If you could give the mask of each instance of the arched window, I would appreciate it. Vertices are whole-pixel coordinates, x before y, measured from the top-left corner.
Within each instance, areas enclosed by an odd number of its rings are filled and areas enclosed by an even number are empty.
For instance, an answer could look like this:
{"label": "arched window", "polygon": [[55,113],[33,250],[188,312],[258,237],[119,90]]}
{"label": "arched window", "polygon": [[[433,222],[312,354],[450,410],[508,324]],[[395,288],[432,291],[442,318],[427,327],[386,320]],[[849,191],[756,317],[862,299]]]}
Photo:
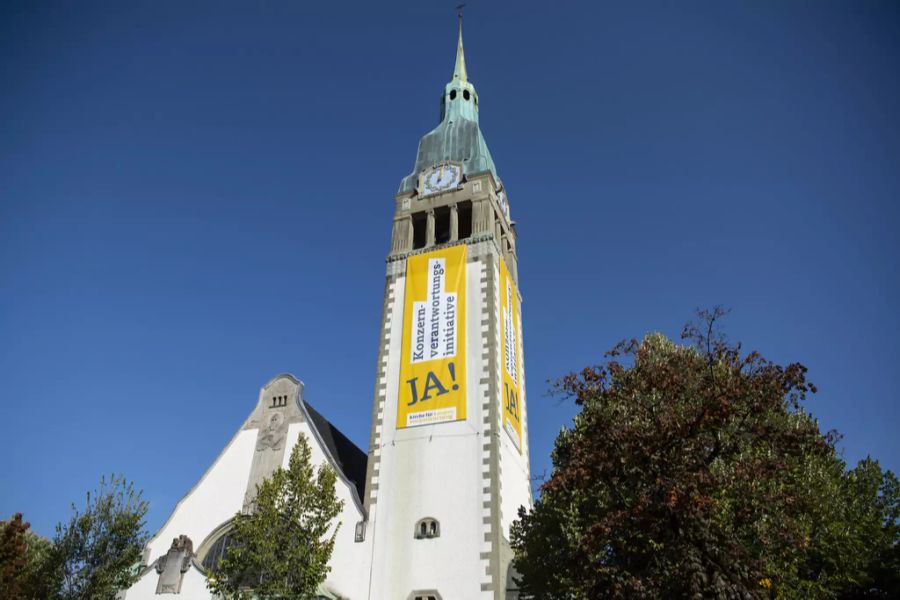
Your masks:
{"label": "arched window", "polygon": [[230,521],[218,527],[205,539],[198,549],[197,554],[198,559],[206,570],[213,573],[218,571],[220,562],[225,555],[229,547],[233,543],[230,534],[233,526]]}
{"label": "arched window", "polygon": [[415,539],[422,539],[435,538],[440,536],[440,526],[438,520],[428,517],[422,519],[416,523],[414,534]]}
{"label": "arched window", "polygon": [[213,545],[202,561],[204,568],[211,572],[217,572],[219,568],[219,564],[231,545],[231,538],[226,534],[219,538]]}
{"label": "arched window", "polygon": [[[228,550],[235,542],[231,535],[233,523],[228,521],[215,529],[200,546],[196,554],[199,561],[208,573],[214,573],[219,570],[221,562]],[[248,571],[241,574],[240,578],[243,585],[251,587],[260,582],[260,575],[252,571]]]}

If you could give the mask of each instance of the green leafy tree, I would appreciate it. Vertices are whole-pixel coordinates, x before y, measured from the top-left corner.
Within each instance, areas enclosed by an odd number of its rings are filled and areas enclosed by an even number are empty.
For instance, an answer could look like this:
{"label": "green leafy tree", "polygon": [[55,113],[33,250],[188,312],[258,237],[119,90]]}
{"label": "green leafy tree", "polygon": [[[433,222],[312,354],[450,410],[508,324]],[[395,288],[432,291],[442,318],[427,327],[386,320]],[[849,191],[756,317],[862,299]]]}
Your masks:
{"label": "green leafy tree", "polygon": [[0,600],[36,600],[46,598],[49,592],[44,584],[44,571],[46,560],[51,544],[48,540],[30,531],[30,524],[23,521],[21,513],[16,513],[10,520],[0,522]]}
{"label": "green leafy tree", "polygon": [[848,473],[835,450],[836,434],[820,432],[817,422],[804,411],[802,403],[814,389],[800,363],[782,366],[728,344],[716,329],[723,310],[701,312],[702,322],[686,327],[683,335],[692,345],[678,345],[658,334],[621,344],[609,353],[605,363],[562,378],[557,391],[572,398],[581,409],[570,429],[562,429],[552,454],[554,468],[530,514],[522,509],[511,535],[522,589],[532,597],[552,599],[661,598],[814,598],[890,597],[897,574],[897,481],[891,472],[883,473],[875,461],[865,461]]}
{"label": "green leafy tree", "polygon": [[328,563],[332,553],[339,524],[333,524],[343,507],[343,501],[338,500],[335,489],[336,475],[332,468],[323,464],[315,471],[312,465],[310,445],[302,434],[291,452],[288,469],[278,469],[258,486],[254,510],[248,515],[236,514],[230,535],[231,543],[217,570],[208,577],[208,588],[228,599],[273,598],[288,600],[307,600],[315,598],[319,585],[325,580],[330,569]]}
{"label": "green leafy tree", "polygon": [[900,488],[896,477],[891,471],[883,471],[877,461],[868,458],[859,462],[855,468],[845,472],[843,461],[831,460],[825,473],[812,470],[813,477],[808,478],[810,493],[806,499],[808,539],[794,584],[782,595],[799,598],[837,597],[846,599],[865,598],[900,598],[900,526]]}
{"label": "green leafy tree", "polygon": [[147,536],[144,530],[144,518],[149,507],[139,491],[121,476],[114,475],[108,480],[103,477],[97,490],[87,493],[85,508],[81,511],[72,504],[73,514],[68,523],[57,525],[56,534],[43,569],[44,578],[53,590],[48,596],[62,600],[113,600],[119,590],[129,587],[136,580],[137,574],[133,568],[139,561]]}

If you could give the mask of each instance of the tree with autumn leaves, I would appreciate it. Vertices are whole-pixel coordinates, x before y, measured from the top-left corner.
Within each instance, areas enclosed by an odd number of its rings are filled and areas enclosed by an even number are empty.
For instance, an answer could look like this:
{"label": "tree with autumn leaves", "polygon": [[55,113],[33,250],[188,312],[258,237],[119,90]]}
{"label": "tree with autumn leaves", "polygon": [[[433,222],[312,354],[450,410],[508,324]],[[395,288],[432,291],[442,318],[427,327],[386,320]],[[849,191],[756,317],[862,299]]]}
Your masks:
{"label": "tree with autumn leaves", "polygon": [[138,489],[121,475],[108,478],[101,478],[100,485],[95,491],[87,493],[85,507],[79,510],[73,503],[71,517],[67,522],[57,524],[55,537],[50,540],[34,534],[19,512],[6,521],[0,521],[0,600],[113,600],[119,591],[131,585],[137,578],[141,550],[147,538],[143,522],[149,506]]}
{"label": "tree with autumn leaves", "polygon": [[0,522],[0,600],[14,599],[29,600],[47,597],[46,574],[44,567],[51,547],[50,541],[30,531],[30,523],[24,521],[21,513],[16,513],[8,520]]}
{"label": "tree with autumn leaves", "polygon": [[681,345],[657,334],[617,345],[604,363],[564,377],[557,384],[557,392],[573,399],[581,409],[572,426],[559,433],[552,456],[554,468],[531,512],[522,509],[511,534],[523,597],[546,599],[705,598],[900,598],[900,490],[896,476],[868,458],[849,471],[835,448],[837,433],[820,431],[817,421],[804,409],[804,400],[815,391],[802,364],[780,365],[728,343],[717,329],[724,310],[700,311],[700,321],[685,328]]}

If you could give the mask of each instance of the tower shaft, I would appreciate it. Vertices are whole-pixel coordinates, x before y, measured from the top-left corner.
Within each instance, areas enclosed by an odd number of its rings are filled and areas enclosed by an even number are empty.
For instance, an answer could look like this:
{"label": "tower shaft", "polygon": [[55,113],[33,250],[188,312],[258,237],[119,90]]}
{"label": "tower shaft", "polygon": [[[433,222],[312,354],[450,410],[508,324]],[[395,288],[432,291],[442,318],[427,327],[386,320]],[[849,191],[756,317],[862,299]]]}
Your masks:
{"label": "tower shaft", "polygon": [[477,94],[466,73],[460,36],[454,75],[442,98],[442,123],[421,140],[415,170],[405,178],[396,197],[385,289],[364,505],[368,516],[367,533],[373,548],[369,598],[497,599],[515,597],[511,582],[509,532],[520,506],[531,504],[516,236],[506,195],[478,126]]}

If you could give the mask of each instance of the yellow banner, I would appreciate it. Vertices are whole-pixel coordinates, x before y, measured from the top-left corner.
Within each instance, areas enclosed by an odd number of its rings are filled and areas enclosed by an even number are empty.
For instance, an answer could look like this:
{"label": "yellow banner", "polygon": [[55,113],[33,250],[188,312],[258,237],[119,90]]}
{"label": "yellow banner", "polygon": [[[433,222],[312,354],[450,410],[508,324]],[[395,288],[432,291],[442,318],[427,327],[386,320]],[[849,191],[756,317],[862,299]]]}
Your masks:
{"label": "yellow banner", "polygon": [[522,369],[521,318],[519,297],[516,285],[510,276],[504,260],[501,256],[500,261],[501,330],[502,358],[502,382],[501,401],[503,408],[503,427],[521,454],[522,451],[522,404],[524,400],[524,385]]}
{"label": "yellow banner", "polygon": [[397,422],[397,429],[466,419],[465,305],[466,291],[466,245],[462,245],[409,257],[407,262],[401,366],[401,375]]}

